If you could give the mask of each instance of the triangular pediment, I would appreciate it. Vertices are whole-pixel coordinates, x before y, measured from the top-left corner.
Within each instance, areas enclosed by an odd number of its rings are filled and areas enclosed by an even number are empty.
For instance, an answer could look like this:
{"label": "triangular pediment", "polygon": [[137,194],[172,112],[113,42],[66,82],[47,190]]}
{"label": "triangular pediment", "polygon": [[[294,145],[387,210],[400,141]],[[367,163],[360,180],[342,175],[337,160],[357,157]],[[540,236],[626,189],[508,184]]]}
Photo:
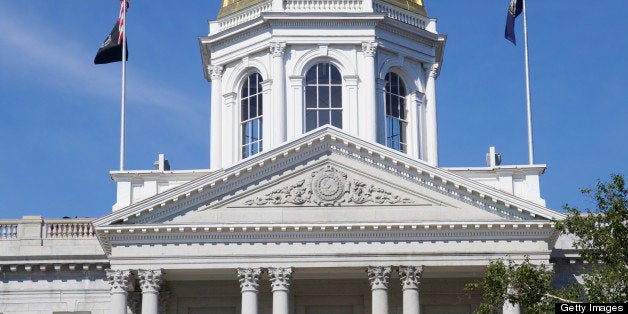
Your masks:
{"label": "triangular pediment", "polygon": [[95,227],[125,224],[172,224],[315,223],[364,222],[368,223],[402,221],[444,221],[451,222],[545,220],[560,218],[561,214],[541,206],[439,168],[431,166],[385,147],[363,141],[332,127],[325,127],[309,133],[298,139],[253,157],[231,167],[192,181],[96,220]]}

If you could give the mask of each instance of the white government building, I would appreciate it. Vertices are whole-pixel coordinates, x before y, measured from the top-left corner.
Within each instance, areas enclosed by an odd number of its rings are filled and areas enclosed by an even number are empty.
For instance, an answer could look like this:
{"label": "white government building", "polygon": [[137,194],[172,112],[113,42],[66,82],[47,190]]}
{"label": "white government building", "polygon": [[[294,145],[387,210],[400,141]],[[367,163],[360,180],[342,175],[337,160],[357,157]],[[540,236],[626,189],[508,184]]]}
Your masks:
{"label": "white government building", "polygon": [[[479,279],[490,260],[503,257],[553,265],[568,281],[576,256],[554,230],[551,219],[561,219],[563,214],[545,207],[538,184],[545,165],[501,165],[493,149],[488,155],[486,167],[443,168],[438,166],[436,86],[447,36],[437,32],[435,19],[428,17],[422,0],[224,0],[217,19],[209,23],[209,35],[199,38],[206,79],[211,82],[211,170],[171,171],[161,155],[157,170],[115,171],[110,173],[117,186],[117,199],[111,214],[94,219],[44,219],[36,215],[0,222],[0,313],[227,313],[320,314],[469,313],[480,303],[480,295],[463,291],[464,284]],[[521,312],[517,305],[506,304],[503,312]]]}

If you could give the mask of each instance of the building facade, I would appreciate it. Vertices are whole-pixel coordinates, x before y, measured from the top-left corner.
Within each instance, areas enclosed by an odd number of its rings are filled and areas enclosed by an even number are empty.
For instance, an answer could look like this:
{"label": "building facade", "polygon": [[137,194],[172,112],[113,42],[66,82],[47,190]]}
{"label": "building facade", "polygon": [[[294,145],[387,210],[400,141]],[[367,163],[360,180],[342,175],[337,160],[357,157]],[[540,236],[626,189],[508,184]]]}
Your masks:
{"label": "building facade", "polygon": [[[545,207],[538,184],[545,165],[501,166],[492,150],[487,156],[487,167],[445,168],[438,166],[436,103],[436,81],[442,64],[446,36],[437,32],[435,19],[429,18],[422,0],[224,0],[218,18],[210,23],[209,35],[198,38],[206,79],[211,82],[211,168],[206,170],[170,171],[161,157],[156,170],[110,172],[117,185],[117,199],[111,214],[95,219],[46,220],[31,215],[18,221],[0,221],[0,272],[0,313],[271,313],[275,314],[358,313],[469,313],[479,302],[479,296],[463,291],[464,284],[481,277],[489,260],[504,257],[522,261],[526,256],[537,265],[575,257],[566,245],[554,251],[557,236],[551,221],[564,215]],[[503,312],[518,313],[518,306],[506,303]]]}

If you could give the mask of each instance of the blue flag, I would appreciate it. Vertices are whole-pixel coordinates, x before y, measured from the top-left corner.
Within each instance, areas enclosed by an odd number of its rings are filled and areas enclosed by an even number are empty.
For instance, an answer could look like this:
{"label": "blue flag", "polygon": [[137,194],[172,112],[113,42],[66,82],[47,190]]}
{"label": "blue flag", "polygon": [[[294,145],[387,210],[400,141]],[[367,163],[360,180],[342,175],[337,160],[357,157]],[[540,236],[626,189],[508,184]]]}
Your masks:
{"label": "blue flag", "polygon": [[511,42],[516,45],[515,28],[515,19],[520,15],[523,10],[523,0],[510,0],[510,3],[507,15],[507,20],[505,30],[505,38]]}

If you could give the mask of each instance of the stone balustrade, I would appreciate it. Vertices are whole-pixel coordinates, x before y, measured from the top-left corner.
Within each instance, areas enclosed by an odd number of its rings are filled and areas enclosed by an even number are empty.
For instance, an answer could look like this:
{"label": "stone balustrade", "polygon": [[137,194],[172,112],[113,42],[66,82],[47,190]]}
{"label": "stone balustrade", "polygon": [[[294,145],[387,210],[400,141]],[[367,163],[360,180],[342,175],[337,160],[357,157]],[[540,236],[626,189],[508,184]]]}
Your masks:
{"label": "stone balustrade", "polygon": [[86,238],[95,237],[95,233],[93,225],[91,223],[92,219],[55,219],[53,220],[45,220],[43,227],[43,234],[45,238]]}
{"label": "stone balustrade", "polygon": [[[416,13],[411,12],[379,0],[284,0],[280,12],[296,13],[301,12],[341,12],[345,13],[372,12],[383,13],[390,18],[432,32],[436,32],[434,20]],[[273,6],[272,1],[266,1],[218,20],[210,23],[210,35],[226,30],[261,17],[263,12],[278,11]]]}
{"label": "stone balustrade", "polygon": [[7,240],[16,239],[17,237],[17,231],[18,225],[15,220],[0,220],[0,240]]}

